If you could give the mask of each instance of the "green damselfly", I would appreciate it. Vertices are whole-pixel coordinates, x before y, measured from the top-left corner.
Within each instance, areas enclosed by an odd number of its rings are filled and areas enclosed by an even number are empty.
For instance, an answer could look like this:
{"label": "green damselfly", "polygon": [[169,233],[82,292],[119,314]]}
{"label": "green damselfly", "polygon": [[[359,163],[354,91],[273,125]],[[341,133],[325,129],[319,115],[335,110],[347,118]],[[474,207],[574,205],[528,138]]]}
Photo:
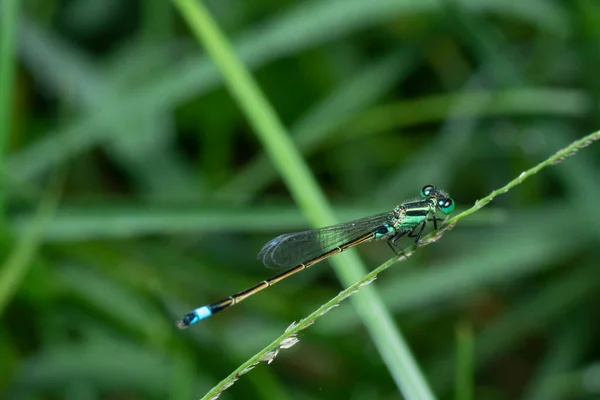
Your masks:
{"label": "green damselfly", "polygon": [[447,194],[431,185],[422,188],[419,199],[403,203],[395,207],[392,211],[349,222],[323,228],[281,235],[268,242],[259,253],[258,257],[266,266],[276,268],[290,268],[280,274],[215,303],[202,306],[185,315],[177,324],[179,328],[184,329],[218,312],[228,308],[294,274],[347,249],[372,240],[386,240],[392,249],[396,251],[395,243],[404,236],[415,237],[415,242],[418,244],[428,221],[433,221],[434,229],[437,229],[436,209],[447,215],[454,210],[454,202]]}

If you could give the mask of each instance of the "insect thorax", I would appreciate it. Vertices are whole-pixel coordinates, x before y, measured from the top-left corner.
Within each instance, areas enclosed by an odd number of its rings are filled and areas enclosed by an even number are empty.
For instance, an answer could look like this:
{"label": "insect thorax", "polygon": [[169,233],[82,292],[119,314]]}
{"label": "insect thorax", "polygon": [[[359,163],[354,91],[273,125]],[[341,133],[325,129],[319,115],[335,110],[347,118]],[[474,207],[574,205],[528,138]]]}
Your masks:
{"label": "insect thorax", "polygon": [[413,228],[427,219],[430,214],[436,207],[435,199],[428,199],[424,200],[401,204],[394,209],[394,218],[392,218],[392,227],[398,232],[402,232],[413,229]]}
{"label": "insect thorax", "polygon": [[394,208],[393,213],[393,217],[390,222],[395,231],[399,231],[401,230],[400,225],[401,225],[401,221],[405,218],[406,212],[406,207],[403,205],[399,205]]}

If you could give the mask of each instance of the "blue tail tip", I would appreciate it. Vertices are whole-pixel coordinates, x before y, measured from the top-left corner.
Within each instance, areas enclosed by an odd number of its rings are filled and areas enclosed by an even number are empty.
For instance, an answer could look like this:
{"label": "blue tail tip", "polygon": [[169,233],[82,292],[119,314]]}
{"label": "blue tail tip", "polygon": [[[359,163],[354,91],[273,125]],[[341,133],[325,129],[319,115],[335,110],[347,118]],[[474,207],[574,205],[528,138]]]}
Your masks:
{"label": "blue tail tip", "polygon": [[179,329],[185,329],[203,319],[210,317],[212,313],[211,309],[207,306],[202,307],[198,308],[191,312],[187,314],[181,319],[175,322]]}

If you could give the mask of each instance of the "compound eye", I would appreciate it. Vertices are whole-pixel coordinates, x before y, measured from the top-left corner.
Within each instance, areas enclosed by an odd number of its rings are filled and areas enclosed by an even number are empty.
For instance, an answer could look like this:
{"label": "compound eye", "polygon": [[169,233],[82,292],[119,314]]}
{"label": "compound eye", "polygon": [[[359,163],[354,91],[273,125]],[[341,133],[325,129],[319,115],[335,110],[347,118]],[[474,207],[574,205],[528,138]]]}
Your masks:
{"label": "compound eye", "polygon": [[448,198],[443,198],[438,200],[438,206],[440,209],[444,214],[448,214],[452,212],[454,210],[455,204],[452,199]]}
{"label": "compound eye", "polygon": [[432,195],[435,191],[435,187],[432,185],[425,185],[421,190],[421,196],[423,197],[427,197]]}

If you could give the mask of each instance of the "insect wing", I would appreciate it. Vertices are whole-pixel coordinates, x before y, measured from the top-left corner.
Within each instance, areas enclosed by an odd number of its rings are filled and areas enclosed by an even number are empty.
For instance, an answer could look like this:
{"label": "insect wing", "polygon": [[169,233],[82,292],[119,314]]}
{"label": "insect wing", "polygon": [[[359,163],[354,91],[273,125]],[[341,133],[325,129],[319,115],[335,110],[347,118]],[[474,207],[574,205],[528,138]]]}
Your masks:
{"label": "insect wing", "polygon": [[364,235],[394,218],[392,211],[353,221],[314,230],[309,230],[281,235],[266,243],[259,253],[258,257],[268,268],[289,268],[311,260],[337,247]]}

